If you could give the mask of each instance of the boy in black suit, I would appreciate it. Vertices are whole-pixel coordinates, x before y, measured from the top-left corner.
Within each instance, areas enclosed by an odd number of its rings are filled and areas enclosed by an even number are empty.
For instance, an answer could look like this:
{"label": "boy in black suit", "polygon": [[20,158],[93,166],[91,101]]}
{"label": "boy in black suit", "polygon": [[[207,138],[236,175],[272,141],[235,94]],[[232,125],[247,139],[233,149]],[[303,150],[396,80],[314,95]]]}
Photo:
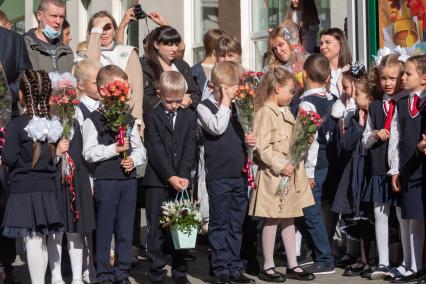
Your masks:
{"label": "boy in black suit", "polygon": [[[195,113],[189,110],[180,108],[187,86],[185,79],[178,71],[163,72],[160,77],[158,94],[161,100],[150,112],[144,113],[145,131],[144,137],[148,155],[148,163],[143,181],[146,192],[146,203],[147,219],[149,227],[148,240],[148,252],[152,260],[150,275],[152,283],[164,283],[166,259],[163,249],[165,239],[170,239],[169,231],[160,228],[160,218],[162,214],[161,206],[163,202],[173,199],[179,191],[189,186],[190,174],[195,165],[195,158],[196,144],[195,140],[197,123]],[[172,277],[176,283],[187,283],[187,265],[184,257],[186,252],[172,249]]]}

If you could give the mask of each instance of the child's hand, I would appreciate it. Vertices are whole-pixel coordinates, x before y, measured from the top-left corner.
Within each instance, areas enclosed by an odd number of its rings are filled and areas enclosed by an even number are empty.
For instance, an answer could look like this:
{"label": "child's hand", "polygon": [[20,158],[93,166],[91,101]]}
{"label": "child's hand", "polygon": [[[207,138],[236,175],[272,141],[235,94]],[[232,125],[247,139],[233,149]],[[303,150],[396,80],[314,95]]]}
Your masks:
{"label": "child's hand", "polygon": [[124,145],[120,146],[118,146],[116,142],[115,147],[115,149],[116,153],[120,153],[128,150],[129,148],[129,139],[130,138],[126,137],[124,139]]}
{"label": "child's hand", "polygon": [[121,165],[125,170],[127,172],[131,172],[134,168],[134,162],[131,157],[129,157],[125,160],[123,160],[121,161]]}
{"label": "child's hand", "polygon": [[364,127],[367,119],[367,111],[363,109],[360,109],[359,112],[359,124],[363,127]]}
{"label": "child's hand", "polygon": [[219,91],[221,99],[221,104],[222,104],[226,107],[230,107],[231,103],[231,101],[229,97],[226,92],[226,86],[222,85],[221,86],[219,89]]}
{"label": "child's hand", "polygon": [[173,176],[169,178],[168,181],[173,188],[177,191],[180,192],[184,189],[186,188],[185,185],[186,181],[189,184],[188,180],[180,178],[181,177],[175,176]]}
{"label": "child's hand", "polygon": [[392,191],[393,190],[395,192],[400,192],[400,186],[399,179],[399,175],[393,175],[391,178]]}
{"label": "child's hand", "polygon": [[289,176],[293,175],[294,171],[294,167],[292,165],[288,164],[281,170],[281,174],[285,176]]}
{"label": "child's hand", "polygon": [[181,183],[181,188],[184,189],[188,188],[189,184],[189,180],[184,178],[181,178],[180,185]]}
{"label": "child's hand", "polygon": [[417,148],[419,151],[426,155],[426,135],[424,134],[422,134],[422,140],[418,143]]}
{"label": "child's hand", "polygon": [[390,132],[386,129],[382,129],[378,131],[377,130],[374,134],[373,132],[373,138],[377,140],[386,141],[388,140],[390,136]]}
{"label": "child's hand", "polygon": [[308,143],[311,144],[313,143],[315,138],[315,134],[312,134],[308,136]]}
{"label": "child's hand", "polygon": [[57,146],[56,153],[57,156],[60,156],[69,150],[69,144],[70,144],[69,140],[63,139],[61,139],[58,144]]}
{"label": "child's hand", "polygon": [[189,94],[184,94],[184,95],[181,105],[182,108],[186,108],[190,106],[192,104],[192,100]]}
{"label": "child's hand", "polygon": [[249,146],[250,147],[255,147],[256,145],[256,137],[253,132],[249,132],[251,133],[245,134],[245,144]]}
{"label": "child's hand", "polygon": [[313,178],[308,178],[308,182],[312,190],[316,185],[315,180],[314,178]]}

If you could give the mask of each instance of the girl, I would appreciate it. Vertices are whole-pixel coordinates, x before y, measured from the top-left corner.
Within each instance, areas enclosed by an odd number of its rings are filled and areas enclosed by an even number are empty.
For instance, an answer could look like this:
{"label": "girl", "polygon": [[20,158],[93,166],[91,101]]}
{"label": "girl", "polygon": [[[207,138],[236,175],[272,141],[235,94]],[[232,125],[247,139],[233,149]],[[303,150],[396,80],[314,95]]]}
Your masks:
{"label": "girl", "polygon": [[397,208],[397,215],[400,220],[401,236],[401,241],[403,245],[404,255],[404,263],[406,270],[401,269],[403,276],[394,276],[394,281],[414,281],[417,277],[417,272],[422,270],[423,243],[425,235],[424,228],[424,220],[426,212],[426,200],[423,191],[423,169],[422,160],[417,150],[417,144],[421,138],[423,119],[423,113],[426,83],[426,56],[413,56],[408,59],[404,66],[404,74],[401,79],[404,92],[398,94],[399,98],[391,124],[389,141],[388,154],[389,169],[388,173],[391,177],[392,189],[397,192],[401,192],[401,209]]}
{"label": "girl", "polygon": [[377,67],[378,75],[377,81],[379,82],[380,88],[382,94],[381,98],[373,101],[370,106],[366,129],[363,134],[363,146],[368,149],[366,162],[368,170],[366,192],[363,200],[374,203],[375,231],[377,247],[379,259],[379,264],[371,275],[371,279],[382,279],[390,274],[389,261],[389,229],[388,222],[390,211],[390,206],[397,206],[398,195],[392,191],[390,184],[390,180],[386,173],[389,168],[386,157],[389,135],[390,125],[395,109],[395,102],[394,95],[400,91],[401,87],[401,80],[404,70],[403,63],[398,59],[399,55],[394,54],[390,54],[382,58],[379,66]]}
{"label": "girl", "polygon": [[330,94],[338,99],[343,92],[341,78],[342,80],[342,72],[344,71],[344,67],[350,65],[352,61],[352,58],[349,46],[344,32],[337,28],[331,28],[321,32],[320,37],[320,51],[323,55],[327,57],[330,63],[331,70],[330,89]]}
{"label": "girl", "polygon": [[[266,73],[262,79],[255,98],[255,107],[256,111],[254,123],[254,131],[257,141],[255,154],[259,160],[259,166],[256,180],[257,190],[253,192],[250,202],[249,216],[265,218],[265,223],[262,234],[262,240],[263,252],[265,260],[263,269],[258,278],[269,282],[285,282],[285,275],[277,272],[273,259],[274,247],[277,228],[281,224],[281,233],[287,256],[287,266],[286,275],[288,279],[311,280],[315,278],[313,274],[307,272],[298,265],[296,258],[296,247],[294,218],[304,215],[302,209],[313,204],[314,202],[306,174],[302,163],[294,167],[289,162],[287,154],[289,150],[289,140],[295,120],[288,107],[294,92],[294,85],[291,73],[281,68],[273,68]],[[284,204],[275,194],[281,179],[284,175],[290,177],[289,183],[289,189],[285,196]],[[285,206],[280,210],[281,205]]]}
{"label": "girl", "polygon": [[48,260],[48,256],[46,248],[46,236],[63,230],[64,220],[56,199],[57,186],[55,182],[58,169],[59,156],[68,150],[70,144],[66,141],[57,142],[62,134],[62,128],[59,121],[51,119],[49,104],[49,100],[51,92],[51,82],[48,75],[45,71],[36,71],[28,70],[22,73],[19,82],[19,96],[21,105],[25,108],[25,112],[8,125],[6,131],[6,140],[2,157],[5,164],[10,168],[10,192],[3,220],[3,235],[13,238],[24,238],[27,254],[28,263],[32,284],[45,284],[45,276]]}
{"label": "girl", "polygon": [[348,238],[359,238],[361,247],[361,256],[358,262],[345,268],[344,276],[358,276],[369,271],[368,263],[369,247],[373,234],[370,222],[370,212],[369,205],[362,202],[364,179],[365,152],[361,142],[363,133],[367,120],[369,104],[373,98],[367,77],[365,75],[356,73],[352,70],[357,79],[354,84],[355,88],[355,100],[358,109],[351,118],[348,126],[340,141],[342,149],[349,152],[349,160],[346,166],[338,186],[332,209],[335,212],[343,214],[343,217],[346,224],[345,228]]}

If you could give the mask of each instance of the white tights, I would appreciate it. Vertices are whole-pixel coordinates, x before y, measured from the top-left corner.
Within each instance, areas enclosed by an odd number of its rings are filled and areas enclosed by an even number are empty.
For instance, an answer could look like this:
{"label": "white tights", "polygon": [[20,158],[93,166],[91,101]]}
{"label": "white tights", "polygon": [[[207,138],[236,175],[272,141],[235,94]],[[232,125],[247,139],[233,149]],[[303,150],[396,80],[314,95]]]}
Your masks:
{"label": "white tights", "polygon": [[379,259],[379,264],[389,266],[389,233],[388,220],[390,212],[390,208],[389,204],[384,204],[374,203],[375,228],[376,241]]}
{"label": "white tights", "polygon": [[[49,265],[51,270],[52,278],[52,283],[56,282],[60,283],[63,281],[62,276],[61,270],[62,248],[62,241],[63,233],[57,233],[48,236],[48,242],[47,247],[49,255]],[[71,263],[73,283],[81,283],[82,272],[83,250],[82,235],[77,233],[67,233],[68,245],[69,252]]]}
{"label": "white tights", "polygon": [[35,236],[29,237],[25,237],[24,240],[27,254],[27,258],[30,275],[32,284],[45,284],[45,278],[46,270],[48,262],[48,255],[46,247],[46,238],[44,235],[36,234]]}

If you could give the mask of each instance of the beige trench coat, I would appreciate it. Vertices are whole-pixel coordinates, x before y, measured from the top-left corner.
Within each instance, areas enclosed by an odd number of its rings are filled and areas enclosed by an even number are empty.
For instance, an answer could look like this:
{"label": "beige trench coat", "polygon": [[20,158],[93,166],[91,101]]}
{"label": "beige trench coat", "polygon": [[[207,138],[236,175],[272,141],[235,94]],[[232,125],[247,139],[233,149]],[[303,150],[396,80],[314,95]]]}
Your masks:
{"label": "beige trench coat", "polygon": [[256,189],[252,194],[249,209],[249,215],[256,217],[279,218],[287,218],[303,216],[303,208],[307,207],[314,204],[313,196],[308,181],[303,162],[299,164],[294,173],[290,178],[288,182],[289,186],[282,203],[276,194],[281,178],[280,172],[289,161],[287,156],[289,151],[291,134],[295,120],[288,107],[280,108],[276,105],[272,103],[266,103],[262,108],[257,111],[254,120],[254,132],[256,135],[257,143],[255,151],[255,156],[258,161],[259,165],[258,171],[256,177]]}

